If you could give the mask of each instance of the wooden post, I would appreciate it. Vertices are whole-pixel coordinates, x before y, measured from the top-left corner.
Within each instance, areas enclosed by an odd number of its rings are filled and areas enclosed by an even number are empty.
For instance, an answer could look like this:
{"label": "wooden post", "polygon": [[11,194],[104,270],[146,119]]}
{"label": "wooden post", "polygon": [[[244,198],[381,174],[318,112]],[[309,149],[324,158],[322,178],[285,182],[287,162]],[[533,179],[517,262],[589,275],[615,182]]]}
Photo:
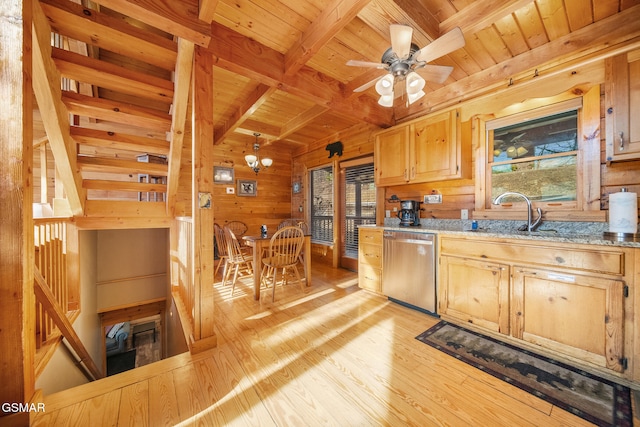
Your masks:
{"label": "wooden post", "polygon": [[[0,0],[0,62],[2,69],[0,76],[0,156],[2,163],[0,170],[0,211],[2,215],[0,228],[0,403],[29,403],[34,395],[35,380],[34,365],[35,343],[35,299],[33,291],[34,269],[34,252],[32,208],[33,196],[32,86],[31,82],[32,52],[31,28],[32,0]],[[29,425],[29,412],[8,413],[0,410],[0,424],[17,425]]]}
{"label": "wooden post", "polygon": [[213,59],[211,54],[201,47],[195,46],[194,63],[192,84],[193,96],[193,117],[192,184],[193,192],[192,197],[193,227],[194,281],[195,287],[194,318],[194,342],[191,347],[193,353],[217,346],[217,339],[214,328],[213,277],[214,267],[213,224],[214,218],[212,201],[213,186]]}

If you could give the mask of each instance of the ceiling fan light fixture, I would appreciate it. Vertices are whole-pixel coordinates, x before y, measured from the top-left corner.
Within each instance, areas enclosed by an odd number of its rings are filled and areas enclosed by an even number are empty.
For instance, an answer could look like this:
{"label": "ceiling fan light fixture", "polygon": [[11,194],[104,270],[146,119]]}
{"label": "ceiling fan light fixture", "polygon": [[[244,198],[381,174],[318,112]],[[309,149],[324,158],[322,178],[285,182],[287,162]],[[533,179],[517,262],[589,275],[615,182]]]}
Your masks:
{"label": "ceiling fan light fixture", "polygon": [[377,93],[382,96],[393,95],[394,78],[391,74],[387,74],[378,80],[375,86]]}
{"label": "ceiling fan light fixture", "polygon": [[414,72],[410,72],[406,78],[406,88],[407,94],[412,95],[416,95],[421,92],[425,85],[425,80],[418,73]]}
{"label": "ceiling fan light fixture", "polygon": [[424,96],[425,96],[425,92],[421,90],[419,92],[415,93],[408,93],[408,103],[409,105],[413,103],[418,100]]}
{"label": "ceiling fan light fixture", "polygon": [[389,94],[391,95],[381,95],[380,99],[378,100],[378,104],[384,107],[393,107],[393,101],[394,99],[393,94]]}

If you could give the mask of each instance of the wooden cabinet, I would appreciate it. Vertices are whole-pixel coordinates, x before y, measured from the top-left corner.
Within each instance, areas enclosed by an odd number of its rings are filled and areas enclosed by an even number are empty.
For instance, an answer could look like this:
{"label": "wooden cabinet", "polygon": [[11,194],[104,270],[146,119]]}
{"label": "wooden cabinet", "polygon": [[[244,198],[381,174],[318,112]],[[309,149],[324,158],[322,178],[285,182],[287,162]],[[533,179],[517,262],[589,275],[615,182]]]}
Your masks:
{"label": "wooden cabinet", "polygon": [[640,121],[636,119],[640,114],[640,49],[605,59],[605,77],[606,157],[607,161],[640,159]]}
{"label": "wooden cabinet", "polygon": [[470,259],[453,256],[442,256],[440,260],[440,271],[438,313],[448,315],[466,323],[472,323],[496,332],[509,334],[509,266],[504,264]]}
{"label": "wooden cabinet", "polygon": [[547,270],[515,266],[513,274],[512,323],[512,336],[560,352],[605,368],[620,372],[624,371],[624,283],[619,280],[581,275],[554,270]]}
{"label": "wooden cabinet", "polygon": [[376,137],[375,146],[375,164],[376,172],[375,177],[376,185],[381,186],[399,185],[409,183],[417,183],[452,179],[462,177],[462,146],[460,142],[459,117],[457,110],[453,110],[403,124],[379,133]]}
{"label": "wooden cabinet", "polygon": [[359,287],[365,289],[380,293],[382,292],[382,268],[383,246],[383,229],[365,228],[359,228],[359,234],[358,257],[358,271]]}
{"label": "wooden cabinet", "polygon": [[628,284],[634,281],[634,254],[632,250],[614,247],[507,239],[440,235],[440,264],[438,280],[438,312],[445,319],[465,325],[472,324],[486,331],[504,334],[506,339],[528,344],[608,372],[619,372],[623,377],[634,378],[633,357],[634,339],[637,335],[633,318],[634,304]]}

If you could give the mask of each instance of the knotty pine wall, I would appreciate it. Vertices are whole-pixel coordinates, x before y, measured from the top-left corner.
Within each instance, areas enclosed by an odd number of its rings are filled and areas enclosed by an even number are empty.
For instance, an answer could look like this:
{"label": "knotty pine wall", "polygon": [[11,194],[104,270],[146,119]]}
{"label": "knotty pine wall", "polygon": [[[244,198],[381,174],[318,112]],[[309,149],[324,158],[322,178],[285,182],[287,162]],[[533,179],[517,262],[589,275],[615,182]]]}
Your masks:
{"label": "knotty pine wall", "polygon": [[[215,184],[212,196],[212,209],[214,209],[214,221],[222,226],[231,221],[238,220],[247,223],[249,234],[260,234],[260,225],[265,224],[274,231],[281,221],[290,217],[292,186],[292,167],[290,150],[260,141],[261,145],[259,152],[261,157],[271,157],[274,161],[270,168],[261,170],[257,176],[246,164],[243,156],[253,152],[254,137],[248,136],[237,141],[226,141],[214,147],[214,165],[233,168],[234,172],[234,183]],[[192,216],[191,197],[191,171],[192,161],[190,144],[185,144],[182,155],[179,189],[176,199],[176,216]],[[239,196],[237,190],[237,180],[255,180],[257,184],[257,193],[256,197]],[[189,128],[185,134],[185,141],[191,141],[191,132]],[[233,188],[234,194],[227,194],[227,188]],[[210,177],[213,182],[213,169]]]}
{"label": "knotty pine wall", "polygon": [[[471,145],[471,121],[462,121],[461,126],[461,133],[463,149],[471,150],[471,165],[465,166],[471,168],[471,174],[469,179],[449,180],[427,183],[386,187],[384,191],[385,197],[385,209],[393,211],[394,207],[399,209],[399,202],[391,203],[387,201],[394,194],[401,199],[413,199],[421,201],[424,195],[434,191],[443,195],[443,203],[434,205],[423,205],[424,210],[420,213],[422,218],[460,219],[460,209],[468,209],[471,215],[475,207],[475,151]],[[640,161],[630,161],[607,164],[605,152],[605,134],[604,82],[601,82],[600,88],[601,96],[600,149],[601,188],[600,204],[602,210],[608,210],[608,194],[620,191],[620,187],[627,187],[628,191],[640,194]]]}
{"label": "knotty pine wall", "polygon": [[[373,155],[374,143],[373,135],[380,129],[375,126],[365,124],[356,126],[346,131],[331,135],[308,146],[299,149],[293,153],[293,165],[291,182],[301,182],[301,192],[292,195],[290,216],[294,218],[305,218],[308,222],[309,216],[309,201],[308,174],[311,169],[333,165],[337,174],[339,170],[339,162]],[[339,262],[337,245],[339,241],[337,226],[334,231],[334,245],[312,244],[312,254],[314,262],[322,262],[337,267]],[[325,148],[328,144],[337,141],[341,141],[343,145],[343,153],[341,157],[328,158],[328,152]],[[334,201],[334,217],[338,216],[338,203]]]}

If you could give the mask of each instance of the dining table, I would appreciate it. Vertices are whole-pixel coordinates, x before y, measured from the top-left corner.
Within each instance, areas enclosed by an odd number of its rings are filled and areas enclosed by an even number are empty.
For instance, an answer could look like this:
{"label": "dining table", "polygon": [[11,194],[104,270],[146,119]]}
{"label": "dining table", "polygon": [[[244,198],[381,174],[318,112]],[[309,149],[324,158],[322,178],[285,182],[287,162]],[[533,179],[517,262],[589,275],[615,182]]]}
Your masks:
{"label": "dining table", "polygon": [[[262,266],[263,266],[262,259],[264,250],[269,248],[271,238],[273,233],[265,235],[245,235],[242,238],[246,245],[252,247],[253,257],[253,264],[254,272],[253,276],[254,284],[254,300],[260,300],[260,290]],[[304,244],[302,249],[304,264],[304,275],[306,279],[306,286],[311,286],[311,234],[304,234]]]}

